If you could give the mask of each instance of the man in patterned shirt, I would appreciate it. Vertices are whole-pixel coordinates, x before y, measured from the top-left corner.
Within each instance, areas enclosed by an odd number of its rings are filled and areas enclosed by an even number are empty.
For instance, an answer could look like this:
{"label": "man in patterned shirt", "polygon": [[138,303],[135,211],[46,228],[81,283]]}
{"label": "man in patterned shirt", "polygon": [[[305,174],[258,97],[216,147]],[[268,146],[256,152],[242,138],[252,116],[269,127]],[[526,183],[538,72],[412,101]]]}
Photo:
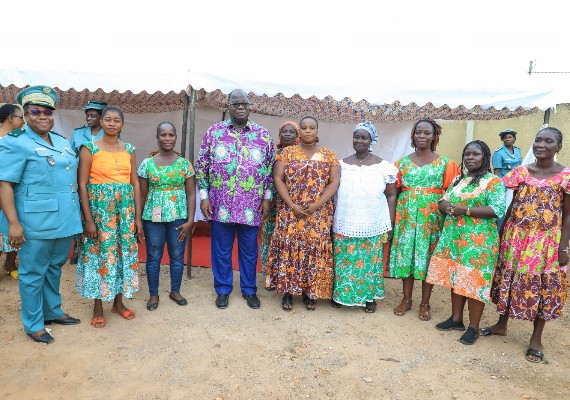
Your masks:
{"label": "man in patterned shirt", "polygon": [[195,166],[197,184],[201,200],[200,209],[205,218],[211,221],[211,256],[215,290],[217,294],[216,304],[217,308],[227,308],[230,294],[233,288],[232,252],[234,240],[237,233],[239,251],[238,258],[242,296],[246,299],[248,306],[255,309],[260,307],[260,301],[256,294],[256,267],[258,256],[258,246],[257,237],[261,220],[266,218],[269,212],[272,195],[272,168],[275,154],[271,136],[267,130],[249,119],[250,105],[247,94],[242,90],[236,89],[228,95],[228,105],[229,119],[211,126],[205,134]]}

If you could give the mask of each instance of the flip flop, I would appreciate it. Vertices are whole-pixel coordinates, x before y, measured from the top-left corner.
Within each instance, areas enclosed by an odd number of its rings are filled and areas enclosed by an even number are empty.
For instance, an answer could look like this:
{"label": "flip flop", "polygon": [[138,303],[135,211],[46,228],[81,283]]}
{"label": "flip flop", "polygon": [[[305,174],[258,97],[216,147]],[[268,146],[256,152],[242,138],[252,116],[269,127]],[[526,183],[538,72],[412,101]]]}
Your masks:
{"label": "flip flop", "polygon": [[[544,353],[535,349],[529,348],[526,353],[525,357],[527,361],[534,363],[538,363],[542,362],[544,357]],[[540,359],[536,360],[531,359],[527,356],[531,355],[539,358]]]}
{"label": "flip flop", "polygon": [[90,323],[94,328],[104,328],[106,325],[106,319],[102,317],[96,317],[98,318],[93,318]]}
{"label": "flip flop", "polygon": [[112,312],[121,315],[123,319],[130,320],[131,320],[137,317],[136,316],[133,310],[127,309],[125,312],[121,313],[117,310],[116,309],[112,309]]}
{"label": "flip flop", "polygon": [[480,330],[480,333],[484,336],[490,336],[494,335],[501,336],[506,336],[506,333],[497,333],[493,331],[491,331],[493,330],[489,327],[485,328],[481,328]]}

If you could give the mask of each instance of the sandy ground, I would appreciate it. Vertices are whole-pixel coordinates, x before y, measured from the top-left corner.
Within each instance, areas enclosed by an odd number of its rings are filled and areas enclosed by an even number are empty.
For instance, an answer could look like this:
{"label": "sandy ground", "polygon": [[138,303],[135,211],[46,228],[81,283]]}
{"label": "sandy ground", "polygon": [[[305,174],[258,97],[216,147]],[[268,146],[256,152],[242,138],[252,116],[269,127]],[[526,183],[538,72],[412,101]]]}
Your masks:
{"label": "sandy ground", "polygon": [[[480,338],[472,347],[458,343],[460,332],[438,332],[433,325],[447,318],[450,312],[449,290],[435,287],[432,304],[433,321],[423,322],[416,318],[420,292],[416,290],[413,310],[401,318],[393,315],[392,309],[400,300],[400,281],[387,280],[386,299],[380,302],[376,314],[365,314],[361,308],[332,309],[326,301],[319,301],[315,312],[305,311],[299,298],[295,298],[294,312],[281,311],[279,295],[262,289],[262,275],[258,276],[262,306],[258,311],[248,308],[237,288],[231,296],[229,309],[219,311],[215,306],[211,270],[194,266],[192,279],[183,281],[182,293],[189,301],[188,307],[180,307],[168,298],[169,284],[168,268],[164,267],[161,276],[159,309],[153,312],[146,311],[147,290],[146,279],[143,272],[141,291],[125,304],[136,311],[137,318],[129,322],[110,312],[110,304],[105,305],[108,324],[104,329],[94,329],[89,325],[92,303],[80,297],[74,289],[75,267],[65,265],[61,288],[65,311],[83,320],[79,326],[52,326],[55,343],[48,345],[35,344],[24,334],[20,320],[20,302],[17,282],[2,274],[0,278],[1,399],[8,399],[408,399],[490,399],[562,399],[570,397],[570,324],[565,320],[548,324],[544,333],[545,362],[541,364],[526,362],[524,357],[532,327],[529,322],[511,321],[507,337]],[[483,326],[493,323],[498,316],[491,304],[483,316]],[[239,288],[239,275],[235,273],[235,287]]]}

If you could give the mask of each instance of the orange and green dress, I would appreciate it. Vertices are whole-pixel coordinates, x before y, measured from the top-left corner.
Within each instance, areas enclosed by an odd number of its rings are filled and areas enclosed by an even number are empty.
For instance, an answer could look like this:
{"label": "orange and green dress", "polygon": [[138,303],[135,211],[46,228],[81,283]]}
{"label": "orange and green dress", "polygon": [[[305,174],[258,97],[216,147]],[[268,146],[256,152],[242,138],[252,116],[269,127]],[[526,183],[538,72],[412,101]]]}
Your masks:
{"label": "orange and green dress", "polygon": [[413,163],[408,155],[395,162],[396,167],[400,170],[396,184],[402,190],[398,197],[394,231],[390,254],[389,271],[389,276],[393,278],[407,278],[411,276],[419,280],[425,280],[431,255],[436,247],[443,224],[443,216],[438,209],[438,202],[455,177],[460,173],[457,163],[444,156],[439,156],[431,163],[420,167]]}
{"label": "orange and green dress", "polygon": [[[499,239],[496,222],[498,218],[480,218],[464,215],[458,216],[445,216],[444,226],[435,250],[431,258],[427,279],[428,283],[441,285],[453,289],[454,293],[486,303],[489,301],[492,277],[497,258],[499,246]],[[455,205],[470,207],[491,207],[499,219],[505,214],[505,187],[498,176],[488,173],[481,177],[478,183],[472,184],[473,178],[465,177],[447,190],[444,199]]]}
{"label": "orange and green dress", "polygon": [[[276,287],[278,294],[287,293],[297,295],[304,293],[311,299],[323,298],[329,300],[332,296],[334,277],[334,267],[331,232],[334,213],[333,203],[330,199],[319,209],[305,218],[297,218],[291,209],[282,201],[277,202],[277,215],[276,226],[271,243],[268,262],[269,266],[266,287]],[[330,178],[332,168],[340,165],[333,151],[323,147],[309,159],[298,146],[289,146],[276,156],[276,160],[284,163],[285,183],[292,201],[302,207],[315,202],[322,196]]]}
{"label": "orange and green dress", "polygon": [[139,289],[138,260],[138,248],[135,236],[135,208],[133,188],[131,184],[131,155],[135,149],[131,144],[126,143],[124,152],[110,152],[102,150],[93,142],[89,142],[84,145],[92,153],[92,162],[89,182],[87,186],[89,202],[93,219],[97,227],[97,238],[91,239],[84,234],[80,236],[80,246],[76,278],[76,288],[84,298],[111,301],[120,293],[129,299]]}

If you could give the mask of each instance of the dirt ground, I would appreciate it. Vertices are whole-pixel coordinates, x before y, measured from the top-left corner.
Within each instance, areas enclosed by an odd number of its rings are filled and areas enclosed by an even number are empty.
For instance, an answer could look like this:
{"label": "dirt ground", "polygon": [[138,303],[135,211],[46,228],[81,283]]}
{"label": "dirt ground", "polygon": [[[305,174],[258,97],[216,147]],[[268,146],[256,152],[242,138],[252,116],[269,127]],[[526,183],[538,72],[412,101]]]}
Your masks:
{"label": "dirt ground", "polygon": [[[146,276],[141,276],[141,289],[127,305],[135,310],[137,318],[129,322],[110,312],[110,304],[106,304],[107,328],[94,330],[89,324],[92,302],[81,298],[74,288],[75,266],[65,265],[61,288],[65,311],[83,320],[79,326],[52,326],[55,343],[48,345],[36,344],[23,333],[20,317],[20,302],[17,282],[2,274],[0,278],[1,399],[381,399],[490,399],[570,399],[570,325],[567,320],[547,324],[544,335],[545,363],[535,364],[525,361],[524,356],[532,328],[530,322],[510,321],[508,336],[481,338],[471,347],[458,343],[460,332],[439,332],[433,326],[450,315],[449,290],[436,286],[432,300],[432,321],[423,322],[418,319],[419,285],[415,289],[413,309],[403,317],[396,317],[391,311],[400,301],[401,281],[387,279],[385,300],[380,301],[376,314],[365,314],[361,308],[332,309],[327,301],[319,301],[315,312],[305,311],[299,298],[295,298],[294,311],[286,314],[280,307],[280,295],[264,290],[262,276],[258,275],[259,296],[263,306],[258,310],[249,309],[239,293],[239,273],[234,274],[235,289],[227,310],[216,309],[211,269],[192,267],[193,279],[183,281],[182,293],[189,301],[188,307],[180,307],[168,298],[169,286],[168,267],[162,267],[159,309],[153,312],[146,311],[147,289]],[[497,317],[494,306],[490,304],[485,311],[482,326],[494,323]]]}

